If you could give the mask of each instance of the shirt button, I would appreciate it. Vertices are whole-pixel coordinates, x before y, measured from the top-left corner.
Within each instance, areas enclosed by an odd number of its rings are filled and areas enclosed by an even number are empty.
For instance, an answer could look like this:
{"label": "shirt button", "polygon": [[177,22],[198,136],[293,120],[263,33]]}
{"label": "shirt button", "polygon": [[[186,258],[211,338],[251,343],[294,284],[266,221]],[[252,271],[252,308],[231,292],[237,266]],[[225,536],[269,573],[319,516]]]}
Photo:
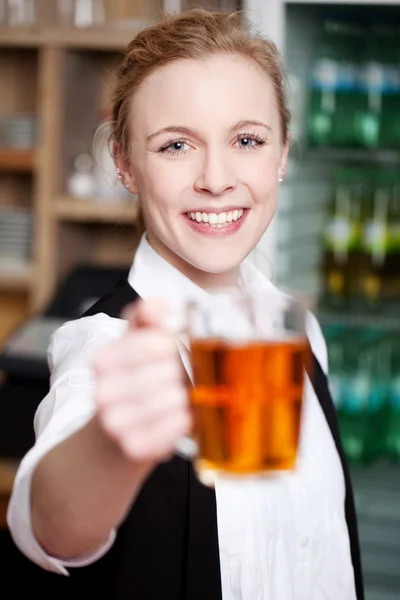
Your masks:
{"label": "shirt button", "polygon": [[300,542],[299,542],[301,547],[303,548],[307,547],[307,546],[309,542],[309,538],[305,536],[304,536],[300,538]]}

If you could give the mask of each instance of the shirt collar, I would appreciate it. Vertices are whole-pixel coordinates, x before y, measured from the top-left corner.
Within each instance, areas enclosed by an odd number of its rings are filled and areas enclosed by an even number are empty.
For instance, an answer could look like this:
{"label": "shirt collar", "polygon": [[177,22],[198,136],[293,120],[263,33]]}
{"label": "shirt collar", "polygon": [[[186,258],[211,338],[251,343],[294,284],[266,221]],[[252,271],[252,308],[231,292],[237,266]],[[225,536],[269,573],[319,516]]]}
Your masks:
{"label": "shirt collar", "polygon": [[145,234],[143,234],[134,258],[133,264],[128,275],[128,282],[141,298],[146,299],[161,297],[172,311],[176,311],[181,309],[185,306],[187,302],[194,300],[200,300],[205,297],[207,293],[159,255],[150,245]]}
{"label": "shirt collar", "polygon": [[[172,309],[180,309],[190,300],[200,300],[206,297],[207,292],[193,282],[158,254],[150,245],[145,234],[143,234],[128,276],[128,281],[131,286],[143,299],[147,299],[161,296]],[[250,258],[244,260],[241,266],[241,279],[244,290],[249,292],[253,289],[275,295],[281,295],[281,293],[253,263]]]}

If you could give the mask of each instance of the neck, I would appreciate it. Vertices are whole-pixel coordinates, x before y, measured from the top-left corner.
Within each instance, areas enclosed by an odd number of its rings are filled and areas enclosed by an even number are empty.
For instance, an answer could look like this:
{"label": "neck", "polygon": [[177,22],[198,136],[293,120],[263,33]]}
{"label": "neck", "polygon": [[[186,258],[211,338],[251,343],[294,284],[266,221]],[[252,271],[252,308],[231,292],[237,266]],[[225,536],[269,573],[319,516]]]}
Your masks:
{"label": "neck", "polygon": [[147,234],[147,238],[150,245],[160,256],[194,283],[204,289],[216,289],[224,287],[236,286],[238,284],[240,267],[238,266],[228,272],[220,273],[211,273],[200,270],[184,260],[151,235]]}

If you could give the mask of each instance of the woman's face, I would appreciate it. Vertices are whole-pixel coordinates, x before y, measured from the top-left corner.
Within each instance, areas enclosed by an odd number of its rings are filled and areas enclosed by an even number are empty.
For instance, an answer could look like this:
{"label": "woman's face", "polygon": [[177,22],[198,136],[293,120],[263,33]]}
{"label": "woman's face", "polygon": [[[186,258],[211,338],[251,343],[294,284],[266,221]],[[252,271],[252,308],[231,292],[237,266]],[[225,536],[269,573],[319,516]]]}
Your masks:
{"label": "woman's face", "polygon": [[282,148],[279,113],[271,81],[255,62],[235,55],[217,55],[204,60],[181,60],[158,69],[146,78],[133,98],[130,118],[131,152],[125,174],[132,192],[140,194],[149,241],[156,251],[195,281],[233,273],[244,258],[254,249],[271,221],[276,209],[279,177],[285,166],[287,148]]}

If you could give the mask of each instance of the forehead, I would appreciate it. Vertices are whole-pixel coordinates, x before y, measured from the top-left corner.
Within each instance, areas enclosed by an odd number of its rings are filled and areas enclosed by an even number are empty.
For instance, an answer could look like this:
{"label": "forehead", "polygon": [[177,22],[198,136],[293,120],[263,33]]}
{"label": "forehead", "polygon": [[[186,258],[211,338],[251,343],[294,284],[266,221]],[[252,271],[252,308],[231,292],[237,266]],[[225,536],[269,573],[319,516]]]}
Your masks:
{"label": "forehead", "polygon": [[247,119],[267,120],[271,123],[278,118],[275,96],[271,80],[256,62],[246,58],[234,55],[216,55],[206,59],[180,60],[157,69],[145,79],[134,96],[132,103],[132,119],[134,130],[153,130],[170,125],[185,125],[199,129],[209,123],[231,126],[232,122]]}

